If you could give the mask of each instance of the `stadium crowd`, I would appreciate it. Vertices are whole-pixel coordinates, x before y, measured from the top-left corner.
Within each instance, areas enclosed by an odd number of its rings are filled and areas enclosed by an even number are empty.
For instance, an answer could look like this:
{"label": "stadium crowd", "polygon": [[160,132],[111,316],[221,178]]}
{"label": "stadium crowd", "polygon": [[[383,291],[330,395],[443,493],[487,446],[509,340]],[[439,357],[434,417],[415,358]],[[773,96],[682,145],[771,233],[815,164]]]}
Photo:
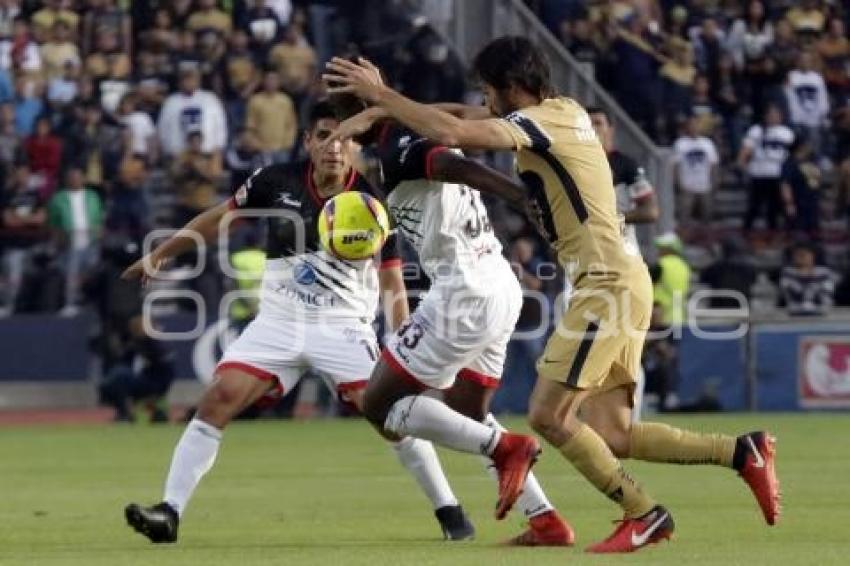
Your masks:
{"label": "stadium crowd", "polygon": [[[2,209],[0,315],[49,311],[72,317],[86,304],[95,308],[105,329],[100,352],[107,359],[143,352],[161,365],[165,354],[150,345],[131,322],[140,304],[137,292],[115,283],[116,269],[137,255],[143,238],[151,229],[176,227],[222,198],[259,166],[301,157],[299,140],[310,104],[324,94],[317,71],[335,53],[363,53],[377,63],[403,92],[422,101],[475,101],[461,62],[420,17],[414,0],[309,1],[305,0],[0,0],[0,205]],[[845,29],[846,12],[838,2],[783,2],[531,0],[529,4],[647,132],[679,153],[678,206],[683,224],[699,226],[715,218],[711,197],[725,173],[745,172],[751,186],[745,228],[750,229],[763,209],[768,228],[785,224],[816,242],[820,234],[819,197],[827,188],[843,195],[834,212],[850,217],[850,51]],[[850,298],[850,276],[841,284],[811,244],[797,245],[781,278],[782,299],[792,312],[817,313]],[[547,251],[528,222],[496,202],[491,217],[525,288],[553,297],[563,288],[562,278],[540,276]],[[743,246],[730,240],[714,267],[703,271],[703,284],[749,291],[757,276],[752,269],[724,270],[731,261],[749,265]],[[540,341],[513,342],[506,376],[519,375],[517,387],[528,387]],[[212,260],[203,276],[190,284],[214,305],[227,284]],[[660,241],[662,263],[682,263],[689,279],[680,241]],[[539,325],[546,312],[529,300],[520,320],[520,329]],[[413,289],[427,285],[412,269],[408,282]],[[505,394],[502,409],[518,410]],[[498,156],[480,156],[506,168]],[[720,163],[739,165],[719,172]],[[255,237],[241,239],[247,248]]]}

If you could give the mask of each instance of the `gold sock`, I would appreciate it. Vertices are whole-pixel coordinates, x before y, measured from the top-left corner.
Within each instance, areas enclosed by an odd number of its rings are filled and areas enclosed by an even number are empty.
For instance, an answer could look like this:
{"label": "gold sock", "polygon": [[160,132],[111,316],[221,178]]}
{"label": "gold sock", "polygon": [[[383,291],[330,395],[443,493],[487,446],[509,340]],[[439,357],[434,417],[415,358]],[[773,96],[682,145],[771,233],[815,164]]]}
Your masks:
{"label": "gold sock", "polygon": [[675,428],[659,423],[637,423],[632,426],[630,437],[630,457],[645,461],[684,464],[711,464],[732,467],[736,443],[736,438],[726,435],[697,433]]}
{"label": "gold sock", "polygon": [[572,438],[558,449],[566,459],[599,490],[622,507],[627,517],[634,518],[642,516],[649,512],[656,504],[634,481],[623,469],[622,465],[599,435],[586,424],[581,424],[581,428]]}

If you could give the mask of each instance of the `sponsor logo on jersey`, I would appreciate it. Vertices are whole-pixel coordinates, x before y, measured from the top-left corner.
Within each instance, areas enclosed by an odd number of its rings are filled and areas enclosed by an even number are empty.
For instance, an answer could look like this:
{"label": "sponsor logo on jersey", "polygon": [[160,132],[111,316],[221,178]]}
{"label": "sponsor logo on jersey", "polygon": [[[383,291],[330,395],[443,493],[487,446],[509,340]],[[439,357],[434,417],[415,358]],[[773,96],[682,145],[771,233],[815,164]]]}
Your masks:
{"label": "sponsor logo on jersey", "polygon": [[302,204],[300,201],[292,197],[292,194],[288,192],[282,192],[278,194],[277,202],[282,205],[301,209]]}
{"label": "sponsor logo on jersey", "polygon": [[293,270],[293,277],[298,284],[305,285],[311,285],[315,283],[317,278],[315,271],[312,267],[304,263],[298,263]]}

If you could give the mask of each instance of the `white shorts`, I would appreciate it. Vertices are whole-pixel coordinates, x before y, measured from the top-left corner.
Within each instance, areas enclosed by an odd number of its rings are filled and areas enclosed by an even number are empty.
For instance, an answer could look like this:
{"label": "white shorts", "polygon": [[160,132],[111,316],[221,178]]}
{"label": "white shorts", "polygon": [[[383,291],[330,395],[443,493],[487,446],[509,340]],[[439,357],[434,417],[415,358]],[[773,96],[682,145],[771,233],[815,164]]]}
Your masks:
{"label": "white shorts", "polygon": [[265,400],[278,398],[293,389],[307,369],[311,369],[325,381],[326,385],[338,394],[343,401],[347,392],[365,388],[376,361],[379,349],[374,331],[371,325],[355,321],[326,321],[315,324],[296,323],[285,320],[265,317],[261,314],[247,326],[240,336],[226,349],[216,370],[237,369],[248,373],[262,380],[274,382],[275,386]]}
{"label": "white shorts", "polygon": [[516,278],[505,261],[506,270],[497,271],[486,294],[436,284],[429,290],[407,322],[390,338],[382,358],[399,373],[422,386],[435,389],[447,389],[453,385],[456,377],[472,380],[486,387],[495,388],[499,385],[506,355],[507,346],[520,313],[523,300],[522,291]]}

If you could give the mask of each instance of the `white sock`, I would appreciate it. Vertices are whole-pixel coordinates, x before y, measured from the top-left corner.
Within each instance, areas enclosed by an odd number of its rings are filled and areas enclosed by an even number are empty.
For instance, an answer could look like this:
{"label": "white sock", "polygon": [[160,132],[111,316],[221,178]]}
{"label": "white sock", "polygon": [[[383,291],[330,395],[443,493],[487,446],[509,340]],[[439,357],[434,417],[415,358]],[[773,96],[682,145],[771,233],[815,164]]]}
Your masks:
{"label": "white sock", "polygon": [[[542,488],[533,473],[529,472],[522,492],[515,504],[515,508],[523,512],[524,516],[528,518],[537,516],[554,509],[554,508],[547,498]],[[502,427],[492,414],[488,413],[483,422],[487,426],[504,433],[506,429]],[[491,460],[486,457],[481,457],[484,463],[487,471],[492,478],[498,481],[498,474],[495,469]]]}
{"label": "white sock", "polygon": [[405,397],[397,401],[391,408],[384,424],[385,429],[400,436],[412,436],[431,441],[442,446],[463,452],[490,455],[498,443],[502,432],[490,428],[453,410],[440,401],[423,395]]}
{"label": "white sock", "polygon": [[456,506],[458,502],[442,470],[436,451],[430,442],[408,436],[397,443],[393,443],[393,447],[399,461],[415,479],[432,504],[435,510],[447,506]]}
{"label": "white sock", "polygon": [[165,487],[164,501],[170,505],[181,517],[186,506],[200,480],[212,467],[215,461],[222,435],[221,430],[195,418],[187,426],[180,440],[175,448]]}

